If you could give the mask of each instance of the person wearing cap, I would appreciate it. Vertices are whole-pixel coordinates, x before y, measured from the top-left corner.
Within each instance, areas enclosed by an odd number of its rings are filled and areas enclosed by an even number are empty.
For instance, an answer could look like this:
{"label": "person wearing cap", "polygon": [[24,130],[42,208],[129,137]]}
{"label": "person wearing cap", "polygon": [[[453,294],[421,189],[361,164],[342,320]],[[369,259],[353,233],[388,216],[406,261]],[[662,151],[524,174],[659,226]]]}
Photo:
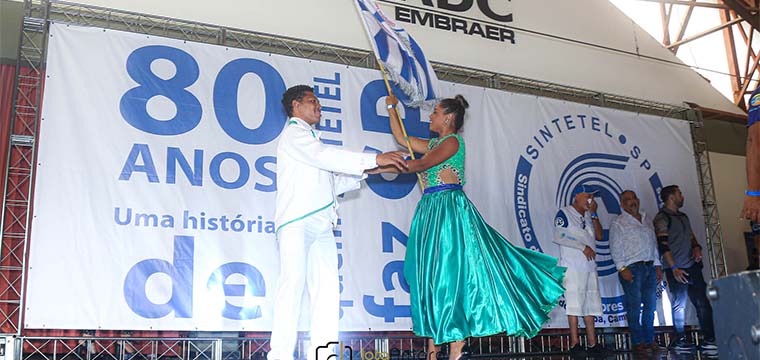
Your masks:
{"label": "person wearing cap", "polygon": [[685,311],[688,298],[696,309],[697,316],[704,338],[698,348],[706,355],[717,354],[712,309],[706,295],[706,283],[703,276],[702,249],[693,232],[688,216],[679,210],[684,204],[684,197],[677,185],[670,185],[661,189],[660,198],[664,204],[653,220],[659,252],[662,257],[662,262],[666,269],[666,277],[671,297],[672,314],[676,338],[670,347],[677,351],[690,352],[694,347],[688,340],[685,331]]}
{"label": "person wearing cap", "polygon": [[[570,331],[570,354],[574,356],[587,354],[589,355],[606,354],[606,349],[596,342],[594,317],[603,315],[601,296],[599,290],[595,259],[595,241],[602,240],[603,232],[599,218],[596,212],[598,205],[594,199],[594,193],[589,186],[579,185],[574,190],[572,194],[573,203],[560,209],[555,217],[553,242],[559,245],[560,265],[568,268],[564,280],[566,308]],[[588,347],[584,349],[580,344],[578,325],[578,317],[582,317],[586,327]]]}
{"label": "person wearing cap", "polygon": [[379,172],[379,166],[395,167],[406,171],[406,162],[401,151],[379,154],[352,152],[325,145],[320,140],[320,134],[312,128],[321,121],[321,106],[311,87],[304,85],[290,87],[283,95],[282,100],[288,119],[277,146],[277,188],[275,210],[276,235],[280,254],[280,273],[274,300],[272,335],[270,343],[271,351],[266,355],[269,360],[292,360],[297,338],[297,326],[300,314],[302,294],[306,285],[310,293],[311,325],[310,335],[311,345],[307,354],[309,360],[316,356],[316,347],[338,340],[339,296],[338,253],[333,233],[337,220],[337,194],[360,188],[358,183],[366,177],[365,172]]}
{"label": "person wearing cap", "polygon": [[647,221],[646,214],[640,211],[640,202],[635,192],[627,189],[620,194],[620,202],[623,212],[612,221],[609,229],[611,257],[618,271],[618,276],[624,291],[625,306],[633,350],[639,354],[650,353],[657,350],[657,346],[654,341],[654,313],[656,306],[656,294],[657,286],[662,280],[663,275],[657,249],[657,244],[653,226],[651,222]]}

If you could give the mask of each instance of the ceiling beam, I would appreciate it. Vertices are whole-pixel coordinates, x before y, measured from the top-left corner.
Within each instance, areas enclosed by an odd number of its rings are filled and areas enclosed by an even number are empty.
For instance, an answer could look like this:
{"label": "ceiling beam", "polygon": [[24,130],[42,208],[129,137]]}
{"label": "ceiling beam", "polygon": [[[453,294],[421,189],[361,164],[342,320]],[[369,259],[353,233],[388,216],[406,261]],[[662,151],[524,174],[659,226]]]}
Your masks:
{"label": "ceiling beam", "polygon": [[743,1],[735,0],[719,0],[736,12],[739,16],[749,23],[754,29],[760,29],[760,13],[757,7],[751,7]]}
{"label": "ceiling beam", "polygon": [[665,3],[660,3],[660,7],[661,17],[663,29],[663,39],[662,43],[667,46],[671,44],[669,25],[670,21],[670,17],[672,10],[672,5],[669,5],[670,9],[666,9]]}
{"label": "ceiling beam", "polygon": [[758,63],[760,62],[760,56],[754,58],[754,61],[751,67],[745,74],[745,78],[741,79],[742,83],[742,86],[739,92],[739,99],[735,103],[744,109],[746,105],[744,102],[744,95],[748,92],[750,84],[752,83],[754,74],[758,67]]}
{"label": "ceiling beam", "polygon": [[662,43],[667,46],[671,44],[669,30],[670,15],[670,11],[672,11],[672,4],[670,10],[666,9],[665,3],[660,3],[660,7],[661,17],[663,29],[663,39]]}
{"label": "ceiling beam", "polygon": [[[694,9],[694,5],[688,7],[688,9],[680,25],[681,27],[675,43],[677,44],[682,41],[686,31],[689,21]],[[677,53],[678,49],[678,45],[673,46],[669,49],[675,54]],[[693,3],[696,3],[696,0],[692,0]]]}
{"label": "ceiling beam", "polygon": [[670,49],[698,39],[712,33],[729,27],[744,20],[741,18],[736,18],[729,21],[723,23],[717,26],[701,32],[692,36],[692,37],[685,39],[669,44],[666,48]]}
{"label": "ceiling beam", "polygon": [[[728,70],[731,76],[731,83],[733,94],[733,102],[744,109],[743,93],[741,93],[742,84],[738,61],[736,53],[736,48],[731,27],[726,27],[723,31],[724,42],[727,59]],[[731,18],[731,14],[729,10],[720,10],[719,13],[721,20],[721,22],[728,23]],[[730,21],[739,20],[741,18],[736,18]]]}
{"label": "ceiling beam", "polygon": [[689,6],[691,5],[701,7],[722,9],[726,9],[729,7],[725,4],[721,4],[704,2],[697,2],[686,0],[638,0],[640,1],[657,2],[663,4],[684,5]]}

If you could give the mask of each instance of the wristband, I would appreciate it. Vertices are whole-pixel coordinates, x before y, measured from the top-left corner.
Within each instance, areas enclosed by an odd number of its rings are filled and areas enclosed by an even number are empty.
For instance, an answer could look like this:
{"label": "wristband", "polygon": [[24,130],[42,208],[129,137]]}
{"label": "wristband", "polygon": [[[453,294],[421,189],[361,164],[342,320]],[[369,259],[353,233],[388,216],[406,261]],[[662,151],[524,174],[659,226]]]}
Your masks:
{"label": "wristband", "polygon": [[[387,109],[392,109],[396,106],[394,104],[387,104]],[[759,193],[760,195],[760,192],[758,192]]]}
{"label": "wristband", "polygon": [[598,214],[596,213],[592,213],[590,216],[592,220],[597,219],[599,219]]}
{"label": "wristband", "polygon": [[672,267],[671,265],[671,270],[675,270],[677,267],[678,269],[677,265],[673,265]]}
{"label": "wristband", "polygon": [[624,271],[628,269],[626,266],[623,266],[622,268],[617,271],[621,272]]}
{"label": "wristband", "polygon": [[756,197],[760,196],[760,191],[752,191],[748,190],[744,193],[748,196]]}

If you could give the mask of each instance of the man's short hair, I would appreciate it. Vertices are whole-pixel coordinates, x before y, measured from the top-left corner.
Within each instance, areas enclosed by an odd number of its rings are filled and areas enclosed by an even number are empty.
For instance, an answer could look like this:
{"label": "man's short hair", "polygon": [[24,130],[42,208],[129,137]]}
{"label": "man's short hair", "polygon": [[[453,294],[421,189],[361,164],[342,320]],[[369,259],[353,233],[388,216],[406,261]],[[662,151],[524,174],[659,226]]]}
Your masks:
{"label": "man's short hair", "polygon": [[312,87],[305,85],[297,85],[288,89],[283,93],[281,102],[286,113],[288,117],[292,117],[293,108],[292,101],[295,100],[300,102],[306,94],[308,92],[314,92]]}
{"label": "man's short hair", "polygon": [[631,193],[635,196],[637,196],[635,192],[632,190],[625,190],[621,192],[619,196],[619,198],[621,201],[625,193]]}
{"label": "man's short hair", "polygon": [[660,193],[660,198],[664,204],[667,201],[671,195],[674,195],[679,188],[678,185],[670,185],[663,188],[662,189]]}

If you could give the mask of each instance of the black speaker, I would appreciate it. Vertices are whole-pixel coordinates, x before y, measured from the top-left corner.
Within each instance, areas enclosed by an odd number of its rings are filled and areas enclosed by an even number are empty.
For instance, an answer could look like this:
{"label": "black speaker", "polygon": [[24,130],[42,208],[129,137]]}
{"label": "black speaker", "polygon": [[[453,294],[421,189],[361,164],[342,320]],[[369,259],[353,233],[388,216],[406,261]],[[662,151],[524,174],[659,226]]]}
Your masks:
{"label": "black speaker", "polygon": [[707,296],[712,305],[717,345],[719,349],[719,355],[721,359],[737,359],[760,360],[760,270],[738,273],[711,281],[707,289]]}

